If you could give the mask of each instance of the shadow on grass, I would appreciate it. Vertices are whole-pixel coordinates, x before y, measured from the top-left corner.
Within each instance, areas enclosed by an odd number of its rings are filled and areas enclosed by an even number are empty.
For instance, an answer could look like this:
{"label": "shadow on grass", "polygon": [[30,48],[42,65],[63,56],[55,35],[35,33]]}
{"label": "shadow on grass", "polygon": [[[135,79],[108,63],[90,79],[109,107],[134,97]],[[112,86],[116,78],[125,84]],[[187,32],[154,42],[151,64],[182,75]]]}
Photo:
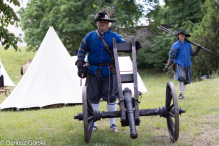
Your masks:
{"label": "shadow on grass", "polygon": [[26,111],[34,111],[44,109],[53,109],[67,107],[71,107],[79,105],[82,105],[82,103],[77,103],[75,104],[56,104],[48,105],[43,107],[39,107],[25,108],[20,109],[16,108],[11,108],[1,109],[2,112],[6,112],[10,111],[11,112]]}
{"label": "shadow on grass", "polygon": [[[88,144],[83,141],[81,144],[81,139],[76,140],[79,145],[117,145],[121,146],[126,145],[126,146],[139,145],[145,146],[146,145],[177,145],[177,143],[174,143],[170,140],[169,135],[166,135],[156,136],[150,133],[145,133],[139,134],[138,138],[136,139],[132,139],[130,138],[129,127],[125,127],[126,131],[123,131],[124,128],[120,129],[119,128],[119,132],[115,133],[111,131],[110,132],[110,128],[106,128],[93,132],[92,133],[91,139]],[[77,137],[79,136],[84,139],[84,134],[82,133],[78,133],[77,131],[77,134],[75,132],[73,136],[74,137],[77,135]],[[75,142],[74,144],[76,144]]]}

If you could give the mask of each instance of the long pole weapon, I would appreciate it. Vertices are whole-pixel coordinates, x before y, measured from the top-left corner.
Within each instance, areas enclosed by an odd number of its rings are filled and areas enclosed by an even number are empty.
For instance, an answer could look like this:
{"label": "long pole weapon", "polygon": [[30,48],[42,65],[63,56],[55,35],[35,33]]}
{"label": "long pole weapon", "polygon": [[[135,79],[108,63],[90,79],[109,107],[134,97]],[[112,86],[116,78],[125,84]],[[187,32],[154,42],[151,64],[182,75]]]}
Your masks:
{"label": "long pole weapon", "polygon": [[[176,36],[176,34],[170,30],[162,26],[158,26],[157,28],[163,31],[173,35]],[[186,41],[196,46],[197,47],[201,45],[199,45],[193,42],[188,40],[189,39],[185,39]],[[212,51],[205,48],[201,46],[201,48],[202,49],[206,51],[207,52],[209,52],[214,53]]]}

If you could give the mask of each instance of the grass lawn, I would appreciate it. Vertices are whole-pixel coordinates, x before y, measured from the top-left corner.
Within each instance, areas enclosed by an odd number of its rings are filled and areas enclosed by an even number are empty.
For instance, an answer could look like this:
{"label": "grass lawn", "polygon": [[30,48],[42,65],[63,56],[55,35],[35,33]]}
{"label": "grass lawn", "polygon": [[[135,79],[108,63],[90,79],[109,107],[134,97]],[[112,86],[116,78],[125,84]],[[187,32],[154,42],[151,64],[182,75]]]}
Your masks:
{"label": "grass lawn", "polygon": [[[74,116],[82,112],[82,105],[69,106],[53,109],[29,110],[15,112],[13,111],[0,111],[0,146],[3,142],[6,145],[21,145],[22,142],[28,145],[92,145],[160,145],[219,145],[219,97],[219,78],[215,78],[198,82],[193,82],[187,86],[185,94],[186,99],[178,101],[179,106],[186,110],[186,113],[180,116],[180,129],[178,141],[176,143],[172,143],[168,133],[166,119],[158,116],[140,117],[141,122],[139,127],[137,125],[138,138],[134,140],[130,138],[130,131],[129,127],[121,127],[119,118],[116,119],[117,126],[119,131],[118,133],[112,133],[109,128],[109,119],[102,119],[96,123],[99,130],[93,134],[90,143],[86,144],[84,141],[83,121],[74,120]],[[165,100],[166,85],[169,81],[174,83],[177,94],[179,93],[178,84],[171,75],[163,73],[159,73],[149,70],[138,70],[148,90],[148,93],[144,93],[140,101],[140,109],[145,109],[158,108],[164,106]],[[9,75],[16,85],[21,78],[20,71],[21,65],[25,64],[30,57],[32,60],[35,53],[31,52],[25,52],[24,48],[19,52],[14,52],[12,48],[6,51],[0,48],[0,54],[1,60]],[[102,101],[100,103],[100,111],[106,111],[106,103]],[[0,101],[1,104],[6,97],[3,97]],[[71,98],[77,98],[73,94]]]}

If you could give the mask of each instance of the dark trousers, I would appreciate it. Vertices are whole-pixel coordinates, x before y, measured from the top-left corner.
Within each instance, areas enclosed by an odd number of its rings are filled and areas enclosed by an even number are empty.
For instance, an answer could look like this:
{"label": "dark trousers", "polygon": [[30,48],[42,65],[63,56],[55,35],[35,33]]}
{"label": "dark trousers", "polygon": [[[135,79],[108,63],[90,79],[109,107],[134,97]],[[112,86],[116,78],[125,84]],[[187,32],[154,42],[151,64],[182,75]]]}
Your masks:
{"label": "dark trousers", "polygon": [[187,68],[182,66],[178,64],[176,64],[176,68],[177,76],[178,81],[183,82],[184,82],[185,86],[186,84],[190,84],[191,80],[191,70],[190,66],[188,67]]}
{"label": "dark trousers", "polygon": [[[88,97],[91,101],[92,104],[98,104],[101,98],[105,101],[112,103],[116,101],[116,98],[118,98],[117,94],[116,96],[117,89],[116,74],[114,74],[110,75],[110,90],[109,87],[109,76],[103,77],[101,69],[96,69],[95,75],[90,73],[89,74],[87,80],[88,87],[87,92]],[[108,97],[108,93],[109,95],[109,100]]]}

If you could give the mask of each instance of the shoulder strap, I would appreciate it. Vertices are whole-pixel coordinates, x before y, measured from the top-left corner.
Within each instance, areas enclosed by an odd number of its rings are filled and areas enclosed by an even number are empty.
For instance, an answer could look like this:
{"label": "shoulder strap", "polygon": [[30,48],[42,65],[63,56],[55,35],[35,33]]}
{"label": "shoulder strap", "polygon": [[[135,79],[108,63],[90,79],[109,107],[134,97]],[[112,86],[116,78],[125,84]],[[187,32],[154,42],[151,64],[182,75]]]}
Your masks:
{"label": "shoulder strap", "polygon": [[97,29],[96,32],[103,43],[105,48],[110,56],[113,62],[114,62],[114,58],[111,51],[110,51],[109,47],[106,43],[102,36],[99,34],[99,33]]}

